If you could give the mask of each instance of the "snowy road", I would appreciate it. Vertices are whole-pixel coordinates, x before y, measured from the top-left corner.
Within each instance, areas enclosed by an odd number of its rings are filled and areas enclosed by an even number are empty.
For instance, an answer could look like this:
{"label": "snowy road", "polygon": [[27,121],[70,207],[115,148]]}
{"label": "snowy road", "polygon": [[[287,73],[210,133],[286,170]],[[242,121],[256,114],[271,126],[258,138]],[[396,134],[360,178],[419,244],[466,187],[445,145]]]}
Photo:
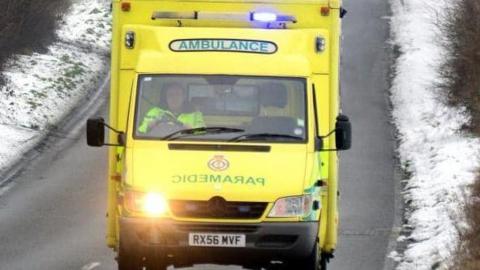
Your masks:
{"label": "snowy road", "polygon": [[[354,149],[342,154],[341,187],[341,231],[339,248],[329,269],[340,270],[368,270],[383,269],[392,227],[395,217],[394,158],[392,128],[389,123],[387,98],[389,59],[385,43],[388,37],[388,6],[385,0],[370,0],[358,1],[348,0],[344,5],[350,12],[344,22],[345,34],[343,54],[343,107],[346,114],[350,115],[354,126]],[[26,165],[26,170],[5,188],[0,189],[0,269],[76,270],[115,269],[114,254],[104,245],[106,193],[105,173],[106,163],[106,148],[98,149],[86,148],[84,136],[76,134],[66,134],[68,139],[52,139],[49,146],[36,161]],[[241,269],[236,267],[205,266],[194,269]]]}

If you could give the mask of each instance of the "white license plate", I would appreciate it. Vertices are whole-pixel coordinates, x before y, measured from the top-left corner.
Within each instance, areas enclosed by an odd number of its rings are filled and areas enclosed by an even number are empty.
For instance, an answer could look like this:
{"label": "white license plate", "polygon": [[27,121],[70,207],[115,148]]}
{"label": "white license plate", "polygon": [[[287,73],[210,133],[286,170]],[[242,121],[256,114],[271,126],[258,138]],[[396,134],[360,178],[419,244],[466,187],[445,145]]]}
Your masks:
{"label": "white license plate", "polygon": [[205,233],[189,233],[189,246],[213,247],[246,247],[246,236],[239,234],[227,234]]}

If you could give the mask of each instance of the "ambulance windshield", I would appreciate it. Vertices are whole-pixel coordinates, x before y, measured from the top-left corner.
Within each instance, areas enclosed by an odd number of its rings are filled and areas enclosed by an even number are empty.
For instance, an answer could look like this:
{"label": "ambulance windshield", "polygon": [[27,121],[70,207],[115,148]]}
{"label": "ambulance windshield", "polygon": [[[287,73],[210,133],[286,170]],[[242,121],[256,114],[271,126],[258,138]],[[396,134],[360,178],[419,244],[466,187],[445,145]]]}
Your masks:
{"label": "ambulance windshield", "polygon": [[305,143],[307,138],[306,113],[306,86],[305,79],[299,78],[204,75],[141,75],[139,79],[136,106],[134,138],[139,139],[162,140],[176,140],[227,141],[236,142],[245,141],[268,142],[290,142]]}

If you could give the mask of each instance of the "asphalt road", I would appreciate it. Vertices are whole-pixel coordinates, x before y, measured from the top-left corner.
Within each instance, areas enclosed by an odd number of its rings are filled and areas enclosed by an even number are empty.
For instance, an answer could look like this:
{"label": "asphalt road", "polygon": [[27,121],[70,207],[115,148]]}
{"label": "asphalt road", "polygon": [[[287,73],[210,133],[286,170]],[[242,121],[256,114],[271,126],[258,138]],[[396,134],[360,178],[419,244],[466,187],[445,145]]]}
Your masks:
{"label": "asphalt road", "polygon": [[[354,146],[352,150],[341,154],[341,231],[339,247],[335,258],[328,269],[341,270],[366,270],[385,269],[385,261],[390,239],[396,235],[391,233],[395,218],[395,187],[393,137],[389,119],[388,99],[387,95],[388,83],[389,56],[386,43],[388,36],[388,8],[386,0],[365,0],[361,1],[347,0],[345,6],[350,12],[344,22],[342,81],[343,112],[351,117],[354,127]],[[74,132],[62,134],[63,138],[50,138],[46,147],[40,148],[41,156],[25,163],[25,169],[9,184],[0,189],[0,270],[27,270],[31,269],[46,270],[70,270],[115,269],[114,253],[105,247],[104,238],[105,231],[106,185],[105,180],[106,148],[96,149],[86,147],[83,128]],[[234,266],[198,266],[194,269],[242,269]]]}
{"label": "asphalt road", "polygon": [[364,0],[360,1],[346,0],[345,7],[349,12],[344,21],[344,35],[342,57],[342,102],[343,112],[350,116],[353,126],[353,147],[350,151],[341,153],[340,188],[341,195],[340,206],[340,240],[336,254],[329,269],[341,270],[354,269],[359,270],[392,269],[392,261],[386,259],[387,250],[393,248],[388,241],[396,238],[396,229],[392,229],[399,219],[398,190],[399,177],[395,170],[394,131],[390,123],[388,93],[391,56],[386,41],[389,37],[388,17],[389,13],[388,0]]}

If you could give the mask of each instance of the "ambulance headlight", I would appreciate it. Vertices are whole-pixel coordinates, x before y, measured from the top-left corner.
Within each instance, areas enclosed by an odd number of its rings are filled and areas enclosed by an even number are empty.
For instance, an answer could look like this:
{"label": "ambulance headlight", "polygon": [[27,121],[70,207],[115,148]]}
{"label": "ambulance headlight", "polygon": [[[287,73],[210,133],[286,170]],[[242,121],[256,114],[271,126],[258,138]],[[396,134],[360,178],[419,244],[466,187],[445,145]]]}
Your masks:
{"label": "ambulance headlight", "polygon": [[145,193],[129,191],[125,195],[125,206],[129,212],[136,212],[146,214],[150,216],[155,217],[161,216],[167,213],[168,209],[168,202],[162,194],[153,192],[149,193]]}
{"label": "ambulance headlight", "polygon": [[309,194],[305,194],[307,195],[292,197],[287,197],[279,199],[276,201],[268,216],[268,217],[279,218],[298,217],[305,216],[310,214],[312,210],[312,196]]}

